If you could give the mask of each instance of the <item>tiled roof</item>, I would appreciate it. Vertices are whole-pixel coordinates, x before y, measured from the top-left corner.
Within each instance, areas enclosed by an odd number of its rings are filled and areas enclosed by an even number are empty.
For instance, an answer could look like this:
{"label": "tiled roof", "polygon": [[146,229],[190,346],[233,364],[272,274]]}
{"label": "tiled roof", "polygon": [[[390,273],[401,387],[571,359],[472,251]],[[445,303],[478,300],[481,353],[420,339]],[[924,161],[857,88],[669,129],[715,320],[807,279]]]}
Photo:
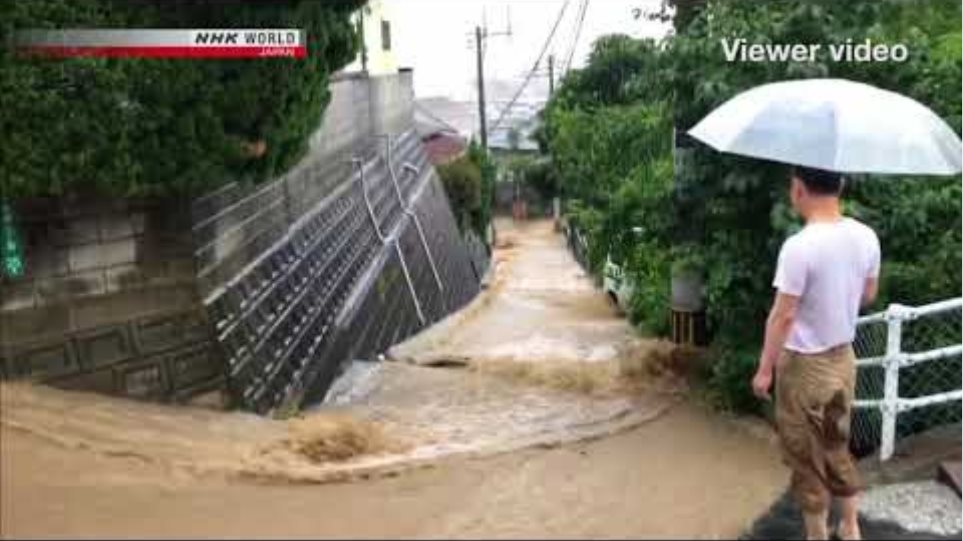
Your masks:
{"label": "tiled roof", "polygon": [[437,132],[427,136],[422,139],[427,154],[432,164],[437,165],[447,163],[455,159],[465,152],[466,148],[466,144],[462,138],[448,133],[441,132]]}

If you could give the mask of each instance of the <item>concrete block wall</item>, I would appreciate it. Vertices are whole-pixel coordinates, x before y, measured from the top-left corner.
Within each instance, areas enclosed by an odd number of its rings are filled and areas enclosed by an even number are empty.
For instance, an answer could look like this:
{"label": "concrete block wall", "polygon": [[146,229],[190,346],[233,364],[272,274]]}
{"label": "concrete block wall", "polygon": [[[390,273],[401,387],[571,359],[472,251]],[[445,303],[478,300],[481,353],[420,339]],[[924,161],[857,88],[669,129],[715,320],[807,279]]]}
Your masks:
{"label": "concrete block wall", "polygon": [[408,70],[401,70],[397,76],[387,77],[375,77],[370,79],[371,129],[374,134],[399,134],[411,128],[413,124],[414,102],[412,72]]}
{"label": "concrete block wall", "polygon": [[[278,411],[323,399],[328,386],[346,360],[371,356],[465,304],[478,291],[479,265],[458,232],[446,196],[413,128],[413,97],[411,71],[373,78],[355,75],[338,77],[331,85],[332,101],[304,159],[283,177],[255,187],[229,184],[185,205],[170,206],[157,202],[29,201],[19,214],[28,217],[28,277],[0,283],[0,376],[32,378],[62,386],[164,400],[184,400],[207,390],[226,388],[239,406],[258,412]],[[401,200],[389,172],[384,134],[390,136],[393,169],[399,179]],[[379,240],[379,233],[397,238],[402,253]],[[403,211],[408,204],[417,219]]]}
{"label": "concrete block wall", "polygon": [[[413,127],[412,72],[408,70],[392,76],[370,77],[355,73],[337,78],[331,85],[332,99],[319,130],[311,137],[309,154],[285,176],[248,194],[232,185],[196,202],[194,210],[198,286],[213,323],[215,337],[225,360],[230,392],[237,405],[259,413],[284,412],[321,400],[345,360],[370,357],[464,305],[478,292],[480,277],[487,265],[487,251],[470,250],[460,235],[444,192]],[[389,139],[393,170],[400,183],[400,201],[387,164]],[[381,242],[378,237],[396,235],[402,251]],[[417,220],[402,210],[409,204]],[[364,181],[358,165],[364,164]]]}
{"label": "concrete block wall", "polygon": [[[402,190],[417,220],[411,216],[401,215],[393,227],[401,248],[401,256],[390,246],[381,246],[369,272],[360,279],[353,293],[355,299],[342,308],[330,340],[331,345],[326,356],[315,362],[314,371],[305,376],[298,403],[303,406],[323,401],[335,377],[352,360],[374,360],[390,347],[466,305],[479,292],[479,278],[474,272],[467,247],[459,232],[439,178],[427,162],[427,158],[419,144],[399,153],[397,163],[411,162],[424,165],[419,174],[405,177]],[[426,243],[422,243],[417,224],[424,231]],[[406,268],[411,279],[410,289],[405,276]],[[423,321],[419,319],[417,306],[421,308]],[[406,141],[402,140],[398,146],[403,148]]]}
{"label": "concrete block wall", "polygon": [[[15,208],[25,245],[26,275],[16,279],[4,278],[0,288],[0,376],[32,379],[66,387],[156,398],[186,397],[196,390],[223,380],[206,331],[206,317],[195,296],[191,237],[187,228],[186,205],[177,202],[118,200],[88,196],[69,195],[61,198],[41,198],[16,201]],[[177,332],[161,333],[164,328],[177,328]]]}
{"label": "concrete block wall", "polygon": [[[351,359],[372,358],[393,344],[463,306],[477,293],[479,283],[466,247],[458,231],[440,180],[429,164],[417,135],[411,130],[393,142],[392,162],[401,189],[396,191],[383,153],[366,156],[363,179],[359,169],[298,222],[284,239],[206,300],[227,363],[231,393],[242,407],[261,413],[288,411],[322,400],[338,369]],[[412,164],[419,172],[402,174],[403,164]],[[403,212],[409,206],[424,234],[424,244],[413,216]],[[397,239],[400,255],[393,242],[384,243],[380,238]]]}
{"label": "concrete block wall", "polygon": [[371,98],[372,79],[361,73],[341,73],[333,76],[329,87],[331,98],[317,129],[309,138],[310,155],[334,155],[345,152],[373,134]]}
{"label": "concrete block wall", "polygon": [[231,184],[195,201],[192,213],[200,293],[205,298],[216,292],[296,227],[299,221],[352,174],[352,157],[372,155],[383,143],[376,138],[383,134],[399,135],[413,125],[413,99],[412,76],[409,69],[396,75],[372,77],[357,73],[336,75],[330,85],[331,99],[317,130],[309,137],[309,151],[301,161],[283,176],[264,185],[249,187]]}
{"label": "concrete block wall", "polygon": [[[0,297],[0,314],[5,324],[0,329],[6,345],[19,338],[56,334],[98,324],[97,314],[76,312],[81,300],[152,288],[191,287],[193,280],[192,244],[182,225],[187,218],[181,212],[179,220],[176,203],[110,201],[104,198],[68,196],[63,198],[30,199],[18,201],[15,207],[25,246],[26,272],[22,278],[5,279]],[[45,317],[32,321],[31,312],[55,306],[62,308],[65,316],[52,321]],[[184,302],[175,302],[175,306],[184,306]]]}
{"label": "concrete block wall", "polygon": [[[339,315],[325,356],[317,361],[302,381],[297,403],[303,407],[323,401],[331,385],[341,370],[353,360],[376,360],[378,354],[466,305],[479,291],[479,278],[475,273],[467,246],[459,233],[438,175],[430,168],[407,184],[411,208],[417,219],[409,216],[400,217],[394,228],[401,247],[401,256],[389,246],[381,247],[368,273],[359,280],[354,292],[354,301],[346,303]],[[417,230],[419,222],[427,242],[423,244]],[[411,279],[410,288],[405,277],[406,268]],[[437,278],[431,267],[432,261],[436,268]],[[418,306],[424,320],[419,319]]]}

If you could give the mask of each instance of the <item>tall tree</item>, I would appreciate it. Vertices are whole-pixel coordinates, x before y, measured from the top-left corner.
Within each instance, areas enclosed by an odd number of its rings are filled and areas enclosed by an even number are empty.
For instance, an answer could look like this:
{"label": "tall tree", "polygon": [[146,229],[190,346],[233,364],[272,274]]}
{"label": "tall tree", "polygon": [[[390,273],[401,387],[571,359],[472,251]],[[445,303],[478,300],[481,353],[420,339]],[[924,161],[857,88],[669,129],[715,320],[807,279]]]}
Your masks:
{"label": "tall tree", "polygon": [[0,13],[5,36],[17,29],[88,27],[146,28],[291,27],[304,29],[308,42],[307,59],[212,60],[83,58],[56,60],[17,57],[9,47],[0,52],[0,125],[6,140],[0,148],[0,159],[4,164],[0,185],[6,196],[58,194],[68,190],[97,190],[120,196],[201,192],[228,180],[262,180],[285,170],[299,159],[330,98],[327,86],[330,74],[354,59],[360,39],[350,17],[364,0],[336,0],[321,2],[302,0],[203,0],[199,1],[41,0],[29,2],[3,2]]}

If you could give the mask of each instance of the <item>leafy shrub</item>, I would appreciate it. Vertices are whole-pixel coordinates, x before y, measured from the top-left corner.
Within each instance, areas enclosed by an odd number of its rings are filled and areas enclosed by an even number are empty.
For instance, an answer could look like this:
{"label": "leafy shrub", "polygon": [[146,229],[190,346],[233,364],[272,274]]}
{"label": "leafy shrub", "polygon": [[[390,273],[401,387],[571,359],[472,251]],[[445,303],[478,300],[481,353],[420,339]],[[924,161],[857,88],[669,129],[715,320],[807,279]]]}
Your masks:
{"label": "leafy shrub", "polygon": [[762,413],[763,405],[754,395],[751,388],[751,381],[756,370],[758,359],[758,353],[754,350],[741,347],[737,344],[727,345],[720,344],[713,350],[714,359],[711,376],[708,381],[709,396],[711,403],[723,409],[749,413]]}
{"label": "leafy shrub", "polygon": [[529,186],[538,194],[540,198],[547,201],[556,196],[559,188],[558,183],[558,177],[553,164],[550,160],[540,159],[542,160],[532,160],[524,163],[520,171],[524,183]]}
{"label": "leafy shrub", "polygon": [[473,140],[469,146],[468,158],[478,167],[480,174],[480,202],[477,210],[470,215],[470,226],[481,238],[486,238],[486,231],[491,221],[495,195],[495,184],[497,173],[497,167],[489,153]]}
{"label": "leafy shrub", "polygon": [[463,229],[472,224],[472,216],[478,213],[481,207],[482,195],[481,169],[468,156],[464,156],[447,164],[438,167],[438,172],[459,226]]}
{"label": "leafy shrub", "polygon": [[626,262],[627,274],[635,284],[629,310],[629,319],[638,326],[643,333],[654,336],[667,336],[670,331],[669,309],[670,303],[671,263],[666,251],[649,243],[638,243],[633,247],[633,251]]}

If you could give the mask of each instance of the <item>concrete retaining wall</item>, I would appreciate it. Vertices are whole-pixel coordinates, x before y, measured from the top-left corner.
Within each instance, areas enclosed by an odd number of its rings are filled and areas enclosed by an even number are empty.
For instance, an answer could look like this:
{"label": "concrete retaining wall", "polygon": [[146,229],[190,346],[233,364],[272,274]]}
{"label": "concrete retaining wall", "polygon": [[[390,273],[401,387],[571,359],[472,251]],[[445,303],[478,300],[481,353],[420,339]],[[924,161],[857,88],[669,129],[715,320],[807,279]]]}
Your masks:
{"label": "concrete retaining wall", "polygon": [[25,242],[26,274],[15,280],[6,278],[0,289],[0,375],[12,378],[29,378],[60,386],[150,398],[184,398],[223,383],[222,366],[212,350],[205,315],[195,296],[191,238],[186,228],[186,206],[172,201],[111,201],[99,198],[68,196],[61,198],[26,199],[15,204]]}
{"label": "concrete retaining wall", "polygon": [[[261,413],[282,411],[321,400],[344,361],[370,357],[467,303],[478,291],[479,278],[487,264],[487,250],[477,242],[466,244],[459,233],[441,185],[413,129],[412,73],[404,70],[395,76],[346,75],[331,82],[332,100],[303,160],[282,177],[258,186],[229,184],[186,205],[129,202],[105,207],[103,202],[37,202],[19,214],[33,218],[28,249],[30,275],[14,283],[4,283],[0,298],[0,377],[30,377],[64,386],[157,399],[185,399],[209,389],[226,389],[237,405]],[[388,144],[391,140],[391,169],[388,165]]]}
{"label": "concrete retaining wall", "polygon": [[384,144],[375,137],[386,133],[397,136],[412,126],[413,96],[411,71],[403,71],[397,75],[368,78],[362,74],[342,74],[331,83],[331,101],[317,130],[309,139],[309,151],[302,161],[279,179],[254,187],[231,184],[195,201],[192,212],[200,295],[207,297],[243,270],[262,253],[283,238],[299,220],[352,174],[351,158],[355,156],[369,155]]}
{"label": "concrete retaining wall", "polygon": [[333,378],[346,361],[373,358],[394,343],[465,305],[478,291],[479,281],[466,245],[459,234],[444,192],[415,132],[407,132],[393,142],[392,163],[400,187],[396,192],[384,154],[374,153],[363,156],[364,179],[360,168],[291,229],[282,241],[210,297],[207,302],[227,361],[231,392],[241,406],[261,413],[287,411],[322,400]]}

